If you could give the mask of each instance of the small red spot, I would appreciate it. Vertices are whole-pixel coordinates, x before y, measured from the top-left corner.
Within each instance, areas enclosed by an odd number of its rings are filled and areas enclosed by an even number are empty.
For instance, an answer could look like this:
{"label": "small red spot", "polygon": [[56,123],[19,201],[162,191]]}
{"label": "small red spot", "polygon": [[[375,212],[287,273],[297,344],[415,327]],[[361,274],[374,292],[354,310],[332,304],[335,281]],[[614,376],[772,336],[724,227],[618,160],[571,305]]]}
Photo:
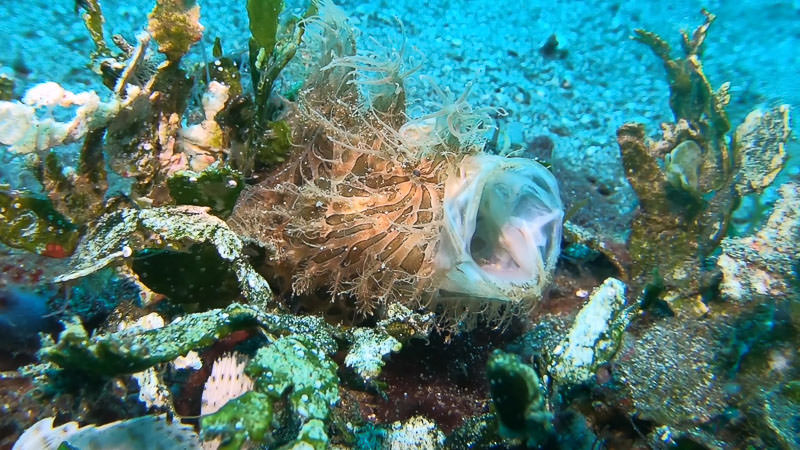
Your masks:
{"label": "small red spot", "polygon": [[44,256],[56,258],[64,258],[68,256],[67,252],[65,250],[62,245],[55,243],[47,243],[45,250],[42,254]]}

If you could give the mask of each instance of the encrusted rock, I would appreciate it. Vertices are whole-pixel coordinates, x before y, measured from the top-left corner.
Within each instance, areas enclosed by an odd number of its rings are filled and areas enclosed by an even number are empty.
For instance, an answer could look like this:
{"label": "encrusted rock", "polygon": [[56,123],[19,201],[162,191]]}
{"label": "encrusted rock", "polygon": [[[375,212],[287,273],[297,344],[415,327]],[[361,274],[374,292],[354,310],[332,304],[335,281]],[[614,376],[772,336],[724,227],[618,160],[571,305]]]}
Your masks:
{"label": "encrusted rock", "polygon": [[423,450],[433,450],[441,448],[445,440],[445,436],[433,422],[422,416],[415,416],[405,421],[399,421],[392,424],[384,441],[382,447],[385,450],[399,450],[412,448]]}
{"label": "encrusted rock", "polygon": [[417,338],[426,339],[436,323],[435,313],[430,312],[423,314],[417,313],[398,303],[388,305],[386,318],[378,322],[377,327],[373,328],[355,328],[348,330],[347,338],[351,343],[351,347],[345,359],[345,365],[352,368],[363,380],[368,382],[378,376],[385,362],[384,360],[389,354],[399,352],[403,344],[412,339]]}
{"label": "encrusted rock", "polygon": [[797,256],[800,252],[800,186],[791,182],[780,188],[780,198],[775,207],[764,228],[754,235],[740,238],[726,238],[721,244],[722,252],[716,264],[722,272],[721,292],[724,297],[737,301],[751,301],[768,298],[787,298],[798,295],[796,279]]}
{"label": "encrusted rock", "polygon": [[589,381],[594,375],[599,366],[609,361],[617,351],[623,333],[631,318],[631,309],[626,309],[625,284],[614,278],[607,278],[602,285],[594,289],[587,304],[581,309],[568,333],[554,350],[554,361],[549,372],[557,382],[567,384],[579,384]]}
{"label": "encrusted rock", "polygon": [[43,419],[25,431],[14,446],[14,450],[54,450],[64,448],[119,448],[123,444],[125,449],[201,449],[200,443],[192,428],[175,420],[168,421],[165,416],[143,416],[137,418],[114,422],[100,426],[91,425],[79,427],[77,422],[69,422],[53,428],[54,417]]}
{"label": "encrusted rock", "polygon": [[[70,261],[71,270],[55,278],[54,282],[63,282],[83,277],[112,264],[132,264],[134,254],[156,249],[176,253],[188,253],[199,244],[213,245],[221,262],[233,272],[239,293],[247,300],[265,306],[272,304],[272,295],[268,284],[252,267],[243,253],[243,243],[235,233],[220,219],[208,213],[207,208],[188,206],[144,209],[128,209],[108,214],[100,218],[82,240]],[[210,265],[219,265],[220,261],[209,261]]]}
{"label": "encrusted rock", "polygon": [[768,110],[757,109],[749,113],[742,124],[737,127],[733,139],[733,145],[734,153],[739,160],[742,167],[741,176],[736,188],[740,195],[744,195],[754,192],[760,192],[772,183],[784,165],[787,157],[784,146],[788,139],[791,131],[790,122],[789,105],[780,105]]}

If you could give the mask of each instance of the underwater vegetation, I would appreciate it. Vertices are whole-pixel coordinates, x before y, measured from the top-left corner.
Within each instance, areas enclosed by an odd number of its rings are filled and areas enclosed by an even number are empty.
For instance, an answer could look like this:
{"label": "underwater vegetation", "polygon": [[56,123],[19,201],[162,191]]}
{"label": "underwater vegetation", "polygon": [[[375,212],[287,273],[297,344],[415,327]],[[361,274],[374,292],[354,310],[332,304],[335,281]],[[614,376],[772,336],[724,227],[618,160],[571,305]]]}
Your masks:
{"label": "underwater vegetation", "polygon": [[[431,80],[436,109],[409,114],[406,81],[420,69],[403,45],[385,55],[360,49],[358,35],[342,9],[327,0],[314,0],[292,15],[280,0],[246,0],[249,28],[244,55],[224,52],[230,43],[214,40],[211,61],[192,63],[186,55],[203,41],[201,3],[157,0],[135,42],[108,33],[99,0],[75,2],[94,46],[88,61],[108,92],[71,92],[54,82],[39,84],[15,98],[12,78],[0,78],[0,144],[30,175],[27,183],[0,185],[0,331],[3,335],[0,381],[0,445],[13,449],[152,448],[402,449],[407,448],[797,448],[800,444],[800,373],[797,368],[800,315],[800,185],[796,179],[775,187],[788,158],[791,121],[789,105],[758,108],[735,127],[729,122],[730,82],[715,88],[703,71],[702,48],[716,16],[703,9],[704,24],[682,35],[680,55],[656,33],[634,29],[634,39],[650,48],[665,68],[674,122],[662,124],[660,136],[649,135],[641,123],[625,123],[616,132],[624,175],[639,200],[624,243],[611,244],[603,237],[570,221],[581,203],[565,199],[550,165],[503,150],[492,136],[499,111],[471,103],[469,85],[458,96]],[[772,186],[778,197],[766,221],[748,235],[731,234],[733,216],[744,196],[759,196]],[[539,53],[562,61],[570,57],[553,34]]]}

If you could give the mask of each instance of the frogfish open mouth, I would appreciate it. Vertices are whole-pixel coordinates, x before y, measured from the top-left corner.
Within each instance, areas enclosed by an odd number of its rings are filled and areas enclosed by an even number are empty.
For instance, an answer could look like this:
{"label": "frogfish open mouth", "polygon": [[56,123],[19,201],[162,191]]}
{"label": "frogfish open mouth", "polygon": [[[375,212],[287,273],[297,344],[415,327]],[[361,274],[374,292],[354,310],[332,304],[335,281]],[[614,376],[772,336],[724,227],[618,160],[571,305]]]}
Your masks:
{"label": "frogfish open mouth", "polygon": [[[333,295],[351,295],[364,314],[396,301],[412,306],[427,305],[442,312],[443,323],[451,325],[470,322],[472,317],[482,317],[495,323],[539,301],[552,276],[560,248],[563,210],[555,178],[544,166],[527,158],[510,158],[482,152],[491,119],[486,111],[470,107],[464,96],[456,98],[434,87],[443,98],[440,111],[412,120],[405,115],[405,96],[399,64],[379,65],[374,58],[357,58],[350,39],[342,37],[344,26],[331,21],[316,36],[316,44],[329,50],[310,54],[331,55],[311,68],[298,101],[289,104],[284,119],[293,131],[292,140],[296,148],[289,161],[266,176],[264,181],[244,192],[229,222],[239,233],[262,244],[271,251],[268,264],[274,276],[289,282],[295,295],[325,289]],[[382,71],[385,76],[377,82],[373,74]],[[374,77],[362,83],[364,71]],[[374,103],[363,101],[367,90]],[[380,98],[380,108],[375,107],[375,99]]]}

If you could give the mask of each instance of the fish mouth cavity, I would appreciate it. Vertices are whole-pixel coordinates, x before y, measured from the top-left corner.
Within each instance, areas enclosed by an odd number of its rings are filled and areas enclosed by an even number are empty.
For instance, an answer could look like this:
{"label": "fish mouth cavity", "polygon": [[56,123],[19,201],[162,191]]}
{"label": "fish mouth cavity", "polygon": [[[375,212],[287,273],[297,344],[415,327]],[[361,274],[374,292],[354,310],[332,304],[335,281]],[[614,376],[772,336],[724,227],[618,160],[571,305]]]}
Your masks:
{"label": "fish mouth cavity", "polygon": [[479,154],[464,157],[457,170],[445,181],[444,212],[441,238],[434,265],[440,280],[439,288],[449,292],[504,302],[515,302],[527,299],[538,299],[551,278],[560,249],[563,208],[555,178],[544,166],[530,159],[504,157],[496,155]]}

